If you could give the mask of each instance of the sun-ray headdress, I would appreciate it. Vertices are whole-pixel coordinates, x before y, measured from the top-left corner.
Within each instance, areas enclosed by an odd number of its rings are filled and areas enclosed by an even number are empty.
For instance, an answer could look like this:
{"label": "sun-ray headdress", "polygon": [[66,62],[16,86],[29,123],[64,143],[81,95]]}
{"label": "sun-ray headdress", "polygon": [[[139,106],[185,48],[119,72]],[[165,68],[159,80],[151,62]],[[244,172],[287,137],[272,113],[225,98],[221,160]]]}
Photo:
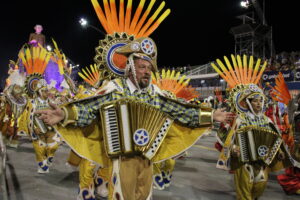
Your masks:
{"label": "sun-ray headdress", "polygon": [[[127,58],[122,52],[118,52],[116,51],[127,44],[130,46],[130,53],[139,52],[149,56],[153,59],[156,59],[156,47],[153,41],[146,38],[160,25],[160,24],[170,13],[170,9],[166,10],[159,16],[165,5],[165,1],[161,3],[154,13],[150,17],[150,14],[156,0],[151,0],[146,9],[143,11],[146,0],[140,0],[139,4],[134,14],[132,13],[133,1],[131,0],[127,0],[127,4],[125,9],[125,0],[119,0],[118,3],[114,0],[103,0],[102,8],[97,0],[91,0],[99,20],[107,34],[104,40],[100,40],[99,45],[96,49],[96,55],[94,59],[99,69],[103,71],[103,75],[105,79],[110,79],[116,77],[121,77],[125,75],[125,70]],[[131,42],[139,38],[145,38],[138,42],[129,43]]]}
{"label": "sun-ray headdress", "polygon": [[280,71],[278,75],[275,79],[275,84],[274,88],[271,84],[268,83],[266,86],[271,88],[270,95],[273,100],[277,102],[280,102],[286,105],[288,109],[288,110],[289,120],[288,118],[287,122],[285,118],[283,123],[288,124],[293,121],[294,112],[296,111],[297,107],[295,104],[296,103],[289,91],[288,87],[281,72]]}
{"label": "sun-ray headdress", "polygon": [[97,67],[95,63],[94,65],[90,65],[90,67],[86,67],[80,70],[82,71],[77,73],[82,79],[93,87],[96,88],[98,88],[100,84],[100,81],[104,78],[102,77],[102,73]]}
{"label": "sun-ray headdress", "polygon": [[37,85],[38,87],[39,80],[43,78],[43,76],[42,76],[51,57],[51,54],[44,48],[40,46],[41,47],[34,47],[30,48],[22,49],[19,54],[19,58],[23,61],[22,62],[26,69],[27,77],[26,75],[25,86],[25,90],[27,94],[31,97],[34,95],[38,88]]}
{"label": "sun-ray headdress", "polygon": [[287,106],[292,99],[292,97],[288,89],[287,85],[281,72],[280,71],[276,79],[275,80],[275,86],[273,87],[270,85],[268,85],[272,90],[270,94],[273,100],[283,103]]}
{"label": "sun-ray headdress", "polygon": [[53,49],[54,54],[54,58],[53,58],[58,65],[59,71],[59,72],[61,75],[64,74],[64,68],[66,61],[66,57],[64,53],[59,49],[57,44],[56,42],[52,37],[52,41],[54,46],[54,51]]}
{"label": "sun-ray headdress", "polygon": [[190,80],[191,79],[186,79],[185,75],[181,76],[180,72],[176,72],[175,70],[167,70],[167,72],[164,68],[160,74],[159,72],[153,73],[152,71],[152,83],[156,85],[162,90],[170,92],[173,95],[178,98],[182,98],[186,100],[187,101],[191,100],[191,99],[199,97],[200,94],[190,85],[188,85]]}
{"label": "sun-ray headdress", "polygon": [[264,96],[262,89],[256,84],[258,84],[265,69],[267,62],[265,62],[261,68],[261,59],[257,59],[255,66],[254,65],[254,61],[253,56],[250,56],[249,63],[245,54],[242,61],[241,56],[237,55],[238,56],[231,55],[232,65],[229,60],[225,55],[224,58],[226,65],[226,67],[220,59],[217,59],[216,62],[218,66],[214,63],[210,63],[215,70],[228,84],[231,89],[230,93],[229,102],[236,112],[241,113],[247,112],[248,110],[246,105],[250,102],[246,102],[247,98],[253,97],[256,95]]}

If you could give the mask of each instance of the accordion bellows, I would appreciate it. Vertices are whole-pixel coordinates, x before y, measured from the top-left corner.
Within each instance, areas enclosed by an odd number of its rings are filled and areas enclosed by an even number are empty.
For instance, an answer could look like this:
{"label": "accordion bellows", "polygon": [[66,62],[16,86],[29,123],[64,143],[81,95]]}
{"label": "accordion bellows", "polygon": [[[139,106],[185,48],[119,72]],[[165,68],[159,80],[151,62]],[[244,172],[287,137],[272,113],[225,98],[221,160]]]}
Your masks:
{"label": "accordion bellows", "polygon": [[101,117],[102,129],[104,136],[104,140],[106,152],[109,157],[117,157],[121,155],[142,155],[150,160],[154,157],[173,122],[170,116],[151,105],[130,99],[121,99],[101,106]]}
{"label": "accordion bellows", "polygon": [[282,140],[281,136],[277,133],[269,129],[255,126],[248,126],[238,130],[237,137],[238,143],[240,147],[241,157],[241,162],[251,162],[261,160],[268,165],[271,163],[279,149],[281,144],[282,144]]}

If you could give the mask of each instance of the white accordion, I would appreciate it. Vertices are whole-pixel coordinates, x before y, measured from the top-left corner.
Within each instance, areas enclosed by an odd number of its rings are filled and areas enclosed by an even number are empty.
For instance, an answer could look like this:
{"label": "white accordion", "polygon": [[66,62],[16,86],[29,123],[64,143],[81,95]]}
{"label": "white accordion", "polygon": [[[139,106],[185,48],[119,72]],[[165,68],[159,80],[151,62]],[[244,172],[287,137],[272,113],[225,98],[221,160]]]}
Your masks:
{"label": "white accordion", "polygon": [[149,104],[143,103],[130,99],[121,99],[101,106],[100,111],[102,127],[106,152],[109,157],[117,157],[121,155],[142,155],[150,160],[153,158],[161,145],[167,133],[173,122],[170,116]]}
{"label": "white accordion", "polygon": [[240,148],[240,162],[251,162],[261,160],[268,165],[272,162],[282,143],[282,139],[280,135],[272,130],[255,126],[249,126],[237,131],[237,141]]}

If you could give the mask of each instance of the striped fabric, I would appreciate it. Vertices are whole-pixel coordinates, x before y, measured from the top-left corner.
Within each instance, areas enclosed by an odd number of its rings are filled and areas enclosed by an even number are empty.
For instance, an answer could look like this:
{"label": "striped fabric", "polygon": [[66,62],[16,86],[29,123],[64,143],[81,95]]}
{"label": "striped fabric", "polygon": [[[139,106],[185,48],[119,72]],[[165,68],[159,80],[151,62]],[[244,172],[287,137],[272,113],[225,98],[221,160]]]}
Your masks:
{"label": "striped fabric", "polygon": [[85,126],[91,123],[99,114],[99,109],[103,103],[106,103],[110,101],[117,100],[123,98],[131,98],[151,105],[170,115],[173,119],[190,127],[195,127],[199,126],[199,108],[192,108],[175,101],[172,101],[166,98],[164,98],[155,93],[153,85],[149,85],[148,90],[141,91],[135,90],[132,94],[124,78],[122,81],[116,84],[117,88],[121,89],[122,92],[118,91],[113,92],[109,94],[103,96],[99,96],[89,100],[75,104],[78,116],[77,122],[77,126]]}

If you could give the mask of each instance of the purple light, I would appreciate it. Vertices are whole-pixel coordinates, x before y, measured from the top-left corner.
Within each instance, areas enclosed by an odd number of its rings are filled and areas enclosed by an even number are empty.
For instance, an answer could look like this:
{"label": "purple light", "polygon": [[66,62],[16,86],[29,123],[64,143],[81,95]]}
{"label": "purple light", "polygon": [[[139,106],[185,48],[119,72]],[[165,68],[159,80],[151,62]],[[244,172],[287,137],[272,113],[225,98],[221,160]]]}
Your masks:
{"label": "purple light", "polygon": [[56,82],[55,88],[59,91],[62,91],[62,88],[60,86],[64,79],[63,74],[62,76],[59,72],[58,64],[50,59],[50,60],[47,65],[46,69],[44,73],[44,77],[47,82],[47,84],[50,84],[51,82],[51,80],[55,80]]}

